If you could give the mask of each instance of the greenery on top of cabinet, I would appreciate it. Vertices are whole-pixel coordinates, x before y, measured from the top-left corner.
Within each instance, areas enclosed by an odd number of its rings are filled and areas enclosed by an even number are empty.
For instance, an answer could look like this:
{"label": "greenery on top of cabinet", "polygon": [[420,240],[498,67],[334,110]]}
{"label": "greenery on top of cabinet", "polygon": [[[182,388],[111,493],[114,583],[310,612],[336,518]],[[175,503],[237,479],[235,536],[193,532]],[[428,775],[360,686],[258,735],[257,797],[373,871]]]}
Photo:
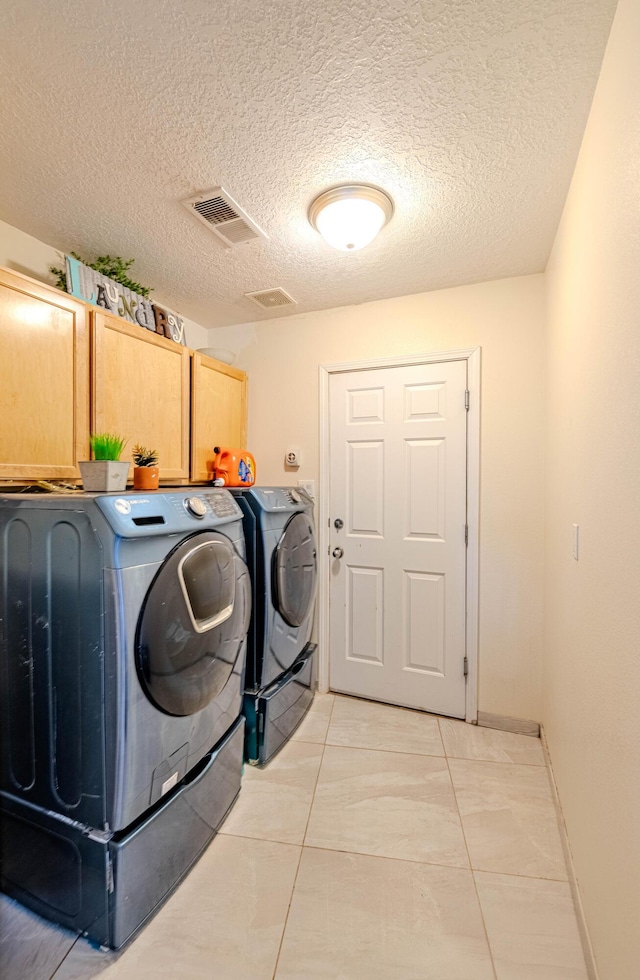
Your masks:
{"label": "greenery on top of cabinet", "polygon": [[[93,262],[89,262],[71,250],[69,254],[78,261],[147,299],[153,288],[143,286],[129,277],[127,273],[135,260],[133,259],[125,260],[120,256],[112,257],[110,255],[100,256]],[[56,286],[67,292],[66,270],[51,265],[48,270],[56,277]]]}

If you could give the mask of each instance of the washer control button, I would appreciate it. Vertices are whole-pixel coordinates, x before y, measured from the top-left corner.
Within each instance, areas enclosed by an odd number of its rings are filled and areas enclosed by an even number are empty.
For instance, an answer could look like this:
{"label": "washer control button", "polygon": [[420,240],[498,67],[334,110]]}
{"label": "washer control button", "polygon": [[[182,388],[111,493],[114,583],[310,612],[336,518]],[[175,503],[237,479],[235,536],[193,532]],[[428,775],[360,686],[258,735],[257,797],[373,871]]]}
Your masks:
{"label": "washer control button", "polygon": [[193,516],[199,518],[203,518],[207,511],[206,505],[199,497],[190,497],[185,501],[185,505],[189,513]]}

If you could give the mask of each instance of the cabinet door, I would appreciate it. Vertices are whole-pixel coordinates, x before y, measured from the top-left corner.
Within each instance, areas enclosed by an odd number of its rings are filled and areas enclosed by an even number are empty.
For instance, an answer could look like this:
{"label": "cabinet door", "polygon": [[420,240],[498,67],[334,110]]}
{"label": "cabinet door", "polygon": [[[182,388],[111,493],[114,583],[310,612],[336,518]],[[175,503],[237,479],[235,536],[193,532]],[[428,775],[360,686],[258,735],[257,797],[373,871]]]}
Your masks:
{"label": "cabinet door", "polygon": [[89,459],[89,338],[86,306],[61,291],[6,269],[0,269],[0,480],[79,479],[77,460]]}
{"label": "cabinet door", "polygon": [[213,480],[213,446],[226,446],[246,449],[247,427],[247,377],[245,373],[212,358],[194,352],[192,356],[192,437],[191,478],[193,482]]}
{"label": "cabinet door", "polygon": [[[157,450],[159,457],[160,479],[164,481],[187,481],[189,477],[189,349],[135,325],[106,314],[93,312],[93,382],[92,431],[116,433],[128,439],[121,459],[130,459],[134,444],[138,443]],[[134,471],[131,462],[130,479]]]}

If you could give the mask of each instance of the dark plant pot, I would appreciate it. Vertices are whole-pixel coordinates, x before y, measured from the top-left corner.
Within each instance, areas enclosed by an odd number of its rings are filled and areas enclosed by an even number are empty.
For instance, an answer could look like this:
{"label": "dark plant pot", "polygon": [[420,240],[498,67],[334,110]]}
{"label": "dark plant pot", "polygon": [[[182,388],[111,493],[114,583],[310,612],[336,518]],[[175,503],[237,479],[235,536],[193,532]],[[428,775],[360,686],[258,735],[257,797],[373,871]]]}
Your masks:
{"label": "dark plant pot", "polygon": [[133,474],[133,486],[134,490],[142,490],[144,491],[157,490],[159,486],[159,466],[134,467]]}

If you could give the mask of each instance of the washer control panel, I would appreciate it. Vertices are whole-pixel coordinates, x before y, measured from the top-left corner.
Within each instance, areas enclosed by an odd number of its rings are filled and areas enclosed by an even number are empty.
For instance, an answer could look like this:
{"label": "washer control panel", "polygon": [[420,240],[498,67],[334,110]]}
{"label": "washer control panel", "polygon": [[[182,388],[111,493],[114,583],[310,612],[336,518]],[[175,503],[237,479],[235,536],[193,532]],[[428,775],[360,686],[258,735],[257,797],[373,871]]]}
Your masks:
{"label": "washer control panel", "polygon": [[122,538],[132,538],[162,535],[192,531],[196,522],[201,527],[213,527],[242,519],[242,512],[230,492],[224,489],[208,489],[185,488],[172,492],[147,494],[133,493],[96,495],[96,504],[115,532]]}
{"label": "washer control panel", "polygon": [[200,497],[192,496],[186,499],[185,504],[187,511],[194,517],[202,519],[207,514],[207,507],[205,502]]}
{"label": "washer control panel", "polygon": [[209,492],[203,493],[203,497],[207,502],[216,516],[220,518],[236,518],[239,513],[241,513],[239,506],[235,501],[232,495],[228,490],[217,489]]}

